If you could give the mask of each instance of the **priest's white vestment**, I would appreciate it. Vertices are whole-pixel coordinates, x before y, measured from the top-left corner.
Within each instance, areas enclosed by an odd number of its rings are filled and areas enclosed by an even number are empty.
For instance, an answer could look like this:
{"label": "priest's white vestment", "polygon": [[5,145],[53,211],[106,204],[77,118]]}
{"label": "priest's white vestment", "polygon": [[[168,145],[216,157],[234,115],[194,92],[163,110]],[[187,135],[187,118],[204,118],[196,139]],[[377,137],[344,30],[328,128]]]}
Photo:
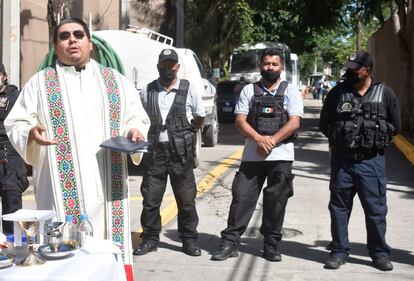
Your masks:
{"label": "priest's white vestment", "polygon": [[[126,136],[131,128],[136,128],[146,137],[150,124],[149,119],[141,103],[138,92],[126,78],[115,70],[103,66],[91,59],[84,69],[77,72],[73,66],[64,66],[57,61],[56,68],[47,68],[37,73],[27,82],[13,108],[4,123],[11,142],[19,153],[27,163],[33,165],[33,182],[37,207],[39,209],[52,209],[56,212],[58,221],[64,221],[66,214],[73,214],[77,224],[81,213],[87,213],[92,224],[95,237],[113,240],[123,251],[125,264],[132,264],[129,207],[128,181],[126,155],[100,148],[101,142],[118,135]],[[28,143],[29,129],[38,124],[45,126],[47,139],[58,139],[59,143],[55,145],[41,146],[34,142]]]}

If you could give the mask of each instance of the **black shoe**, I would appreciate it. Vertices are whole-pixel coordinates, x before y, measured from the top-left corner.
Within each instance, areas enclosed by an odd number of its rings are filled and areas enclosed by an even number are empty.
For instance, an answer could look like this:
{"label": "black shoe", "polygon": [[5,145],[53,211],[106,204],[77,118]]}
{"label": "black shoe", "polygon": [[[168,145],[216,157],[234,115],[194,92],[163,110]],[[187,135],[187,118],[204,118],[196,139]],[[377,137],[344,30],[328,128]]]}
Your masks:
{"label": "black shoe", "polygon": [[151,240],[144,240],[141,245],[134,249],[133,254],[134,255],[144,255],[150,252],[157,251],[158,243],[157,241]]}
{"label": "black shoe", "polygon": [[372,258],[374,267],[380,270],[385,271],[389,271],[393,270],[393,266],[391,262],[389,261],[389,257],[385,256],[381,256],[381,257]]}
{"label": "black shoe", "polygon": [[269,261],[276,262],[280,262],[282,258],[280,252],[278,252],[277,247],[269,244],[265,243],[263,252],[262,257]]}
{"label": "black shoe", "polygon": [[336,255],[331,255],[327,260],[324,267],[326,269],[339,269],[341,265],[345,264],[346,263],[346,259]]}
{"label": "black shoe", "polygon": [[198,245],[197,241],[193,240],[184,240],[183,243],[183,252],[188,255],[193,256],[200,256],[201,254],[201,250],[199,246]]}
{"label": "black shoe", "polygon": [[212,254],[211,260],[219,261],[223,261],[231,257],[237,257],[238,255],[237,245],[236,247],[235,245],[228,243],[222,243],[219,250],[218,250]]}

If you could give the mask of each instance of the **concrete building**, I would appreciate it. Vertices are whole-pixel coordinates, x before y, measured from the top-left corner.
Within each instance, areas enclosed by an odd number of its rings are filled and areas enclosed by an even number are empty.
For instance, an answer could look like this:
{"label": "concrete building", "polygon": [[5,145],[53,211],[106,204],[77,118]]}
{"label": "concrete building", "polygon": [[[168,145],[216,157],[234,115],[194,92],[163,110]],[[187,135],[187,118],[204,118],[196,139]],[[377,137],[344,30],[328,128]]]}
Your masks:
{"label": "concrete building", "polygon": [[165,11],[165,0],[143,1],[113,0],[99,0],[95,1],[81,0],[64,1],[60,0],[0,0],[0,26],[2,33],[0,40],[1,49],[0,58],[5,65],[11,83],[17,85],[20,89],[37,70],[39,65],[49,50],[50,46],[49,42],[48,3],[52,4],[55,12],[62,15],[64,10],[63,3],[69,3],[70,16],[81,18],[92,25],[92,30],[125,29],[130,25],[150,28],[158,32],[164,19]]}

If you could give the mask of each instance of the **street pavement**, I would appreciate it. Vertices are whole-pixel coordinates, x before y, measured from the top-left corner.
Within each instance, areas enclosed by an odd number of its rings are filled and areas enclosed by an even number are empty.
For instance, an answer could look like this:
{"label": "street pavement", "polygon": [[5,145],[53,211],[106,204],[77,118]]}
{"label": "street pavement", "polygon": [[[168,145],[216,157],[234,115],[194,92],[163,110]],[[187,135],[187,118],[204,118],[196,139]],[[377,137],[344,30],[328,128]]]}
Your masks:
{"label": "street pavement", "polygon": [[219,246],[220,231],[225,228],[231,197],[231,183],[240,161],[237,161],[217,179],[216,183],[208,192],[197,198],[197,207],[200,219],[199,228],[199,241],[202,252],[202,257],[191,257],[182,253],[177,231],[177,224],[175,219],[163,227],[159,249],[144,256],[134,256],[135,276],[137,280],[300,280],[414,280],[414,219],[413,215],[414,207],[414,168],[394,146],[386,151],[388,183],[387,190],[389,212],[388,215],[387,242],[393,248],[391,258],[395,269],[390,272],[382,272],[372,267],[366,248],[366,232],[363,212],[358,197],[354,201],[354,208],[349,225],[349,235],[351,243],[351,254],[347,263],[338,270],[327,270],[322,267],[328,254],[326,247],[330,241],[330,220],[328,208],[329,196],[329,158],[327,140],[319,131],[317,126],[321,104],[319,100],[305,99],[305,114],[296,144],[296,160],[294,164],[294,195],[289,201],[284,226],[284,238],[281,244],[282,262],[274,264],[261,258],[262,238],[258,230],[261,222],[262,205],[260,200],[239,248],[239,257],[220,262],[210,260],[211,255]]}
{"label": "street pavement", "polygon": [[[211,255],[219,246],[220,231],[226,227],[228,211],[231,200],[231,183],[239,165],[242,138],[235,135],[233,139],[236,145],[225,150],[229,157],[221,165],[214,161],[195,170],[198,186],[201,190],[197,199],[197,208],[199,216],[199,241],[202,252],[202,257],[190,257],[181,252],[181,243],[178,239],[174,200],[171,189],[167,188],[162,207],[164,224],[158,251],[142,256],[134,256],[134,270],[135,280],[146,281],[156,280],[189,281],[213,280],[218,281],[249,280],[376,280],[414,280],[414,203],[414,168],[395,146],[386,150],[388,183],[387,190],[389,212],[387,218],[387,242],[392,247],[391,259],[394,265],[394,270],[390,272],[382,272],[372,267],[366,248],[366,233],[363,211],[357,196],[354,201],[354,208],[349,225],[349,235],[351,243],[351,254],[347,263],[338,270],[327,270],[322,267],[328,254],[326,247],[330,241],[330,220],[328,208],[329,196],[329,158],[327,140],[318,130],[318,121],[321,104],[320,100],[305,99],[305,114],[302,120],[299,136],[295,142],[296,148],[296,160],[294,164],[294,195],[288,202],[284,226],[284,237],[280,247],[283,262],[273,263],[265,260],[261,257],[262,239],[259,229],[261,221],[262,205],[260,199],[248,228],[241,240],[239,251],[239,257],[220,262],[210,260]],[[139,219],[142,203],[139,187],[142,178],[132,173],[131,179],[132,193],[131,215],[134,232],[134,247],[139,243],[138,234],[140,230]],[[33,191],[30,187],[25,194],[24,208],[33,208]],[[222,152],[224,148],[218,146],[213,148],[203,148],[204,155]]]}

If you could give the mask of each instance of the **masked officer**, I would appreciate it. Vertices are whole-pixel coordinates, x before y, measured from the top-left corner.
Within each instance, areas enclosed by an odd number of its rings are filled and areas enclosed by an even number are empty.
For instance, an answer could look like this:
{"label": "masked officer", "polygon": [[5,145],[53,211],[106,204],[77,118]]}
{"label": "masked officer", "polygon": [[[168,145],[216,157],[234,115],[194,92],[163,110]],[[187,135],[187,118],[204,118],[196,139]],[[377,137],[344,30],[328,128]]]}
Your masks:
{"label": "masked officer", "polygon": [[143,198],[143,208],[141,216],[142,233],[143,243],[132,252],[136,255],[143,255],[156,250],[160,239],[159,236],[161,229],[160,207],[165,190],[168,176],[170,177],[170,181],[178,207],[178,231],[183,244],[183,252],[191,256],[201,256],[201,251],[197,242],[197,233],[198,217],[195,206],[196,188],[195,177],[193,172],[197,130],[202,127],[205,112],[200,95],[188,81],[177,77],[177,73],[180,66],[177,53],[172,49],[165,49],[160,53],[157,66],[159,73],[159,78],[147,85],[141,92],[141,99],[151,121],[151,126],[147,137],[152,146],[151,153],[145,154],[143,161],[147,163],[141,186],[141,191]]}
{"label": "masked officer", "polygon": [[394,269],[389,259],[390,250],[385,241],[387,207],[386,202],[386,182],[384,150],[390,143],[394,135],[400,131],[400,108],[396,95],[390,87],[382,83],[374,81],[371,75],[374,61],[366,51],[358,51],[350,56],[346,66],[345,80],[333,88],[327,96],[320,117],[320,129],[329,139],[331,155],[331,162],[330,197],[329,208],[331,216],[331,228],[332,240],[330,247],[331,253],[325,264],[326,269],[336,269],[346,262],[350,249],[348,237],[348,224],[352,209],[354,195],[358,194],[364,211],[367,233],[367,247],[374,266],[379,269],[385,271]]}
{"label": "masked officer", "polygon": [[[25,163],[10,143],[7,136],[3,122],[13,106],[19,94],[17,87],[8,83],[7,74],[2,63],[0,65],[0,175],[1,179],[0,184],[0,188],[2,200],[2,214],[7,214],[12,213],[22,208],[22,193],[26,190],[29,185],[26,174],[27,173]],[[8,234],[13,232],[13,222],[7,221],[3,221],[2,224],[4,233]]]}
{"label": "masked officer", "polygon": [[263,216],[260,231],[264,238],[263,257],[270,261],[281,261],[281,255],[277,248],[282,237],[281,232],[288,198],[293,195],[292,176],[292,165],[294,157],[293,135],[300,125],[300,120],[303,113],[303,102],[298,89],[280,78],[284,65],[284,57],[279,51],[272,49],[265,49],[262,54],[260,67],[262,79],[258,82],[245,86],[242,90],[235,109],[236,119],[236,126],[246,138],[244,148],[241,165],[232,183],[232,200],[226,228],[221,233],[221,244],[219,249],[212,255],[211,259],[219,261],[238,256],[238,246],[241,236],[246,229],[254,211],[263,185],[267,178],[267,185],[263,190]]}

